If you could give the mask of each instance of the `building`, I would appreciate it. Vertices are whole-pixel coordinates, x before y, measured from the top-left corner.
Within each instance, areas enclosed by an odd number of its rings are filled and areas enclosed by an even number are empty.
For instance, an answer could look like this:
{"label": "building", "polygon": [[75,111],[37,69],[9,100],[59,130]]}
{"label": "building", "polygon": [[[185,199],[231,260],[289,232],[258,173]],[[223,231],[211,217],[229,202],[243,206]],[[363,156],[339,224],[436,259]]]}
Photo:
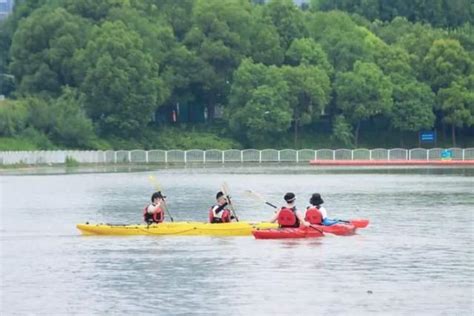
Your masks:
{"label": "building", "polygon": [[12,12],[14,4],[14,0],[0,0],[0,20],[2,20],[4,19]]}

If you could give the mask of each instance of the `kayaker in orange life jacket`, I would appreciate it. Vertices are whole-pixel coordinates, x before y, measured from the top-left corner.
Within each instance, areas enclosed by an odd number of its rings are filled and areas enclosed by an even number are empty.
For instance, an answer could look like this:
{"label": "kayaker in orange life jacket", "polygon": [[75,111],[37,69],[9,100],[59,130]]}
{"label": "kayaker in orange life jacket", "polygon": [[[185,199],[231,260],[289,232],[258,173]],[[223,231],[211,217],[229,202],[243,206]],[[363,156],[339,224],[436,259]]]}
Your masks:
{"label": "kayaker in orange life jacket", "polygon": [[324,201],[319,193],[313,193],[309,201],[311,205],[307,209],[305,216],[305,220],[311,223],[311,224],[315,224],[329,226],[334,225],[340,221],[336,219],[331,219],[327,218],[327,211],[322,205]]}
{"label": "kayaker in orange life jacket", "polygon": [[270,221],[272,223],[277,222],[281,228],[294,228],[302,226],[300,225],[306,226],[310,226],[310,223],[305,220],[302,213],[298,211],[295,206],[295,202],[296,198],[294,193],[289,192],[284,195],[284,199],[287,204],[280,209],[274,216]]}
{"label": "kayaker in orange life jacket", "polygon": [[216,204],[212,206],[209,210],[209,222],[212,223],[225,223],[229,222],[234,218],[231,214],[230,210],[227,209],[228,202],[223,192],[219,191],[216,195]]}
{"label": "kayaker in orange life jacket", "polygon": [[160,223],[164,221],[164,208],[163,204],[166,197],[166,196],[161,195],[163,194],[159,191],[152,194],[151,199],[151,204],[147,205],[144,210],[143,214],[144,218],[144,221],[148,224],[156,223]]}

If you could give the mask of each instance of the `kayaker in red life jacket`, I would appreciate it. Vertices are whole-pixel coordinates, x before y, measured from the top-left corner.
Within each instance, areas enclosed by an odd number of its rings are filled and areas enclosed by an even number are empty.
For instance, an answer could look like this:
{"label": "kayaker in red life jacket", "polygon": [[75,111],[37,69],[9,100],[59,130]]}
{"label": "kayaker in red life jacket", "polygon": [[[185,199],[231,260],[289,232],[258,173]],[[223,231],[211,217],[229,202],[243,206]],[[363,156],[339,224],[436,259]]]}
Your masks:
{"label": "kayaker in red life jacket", "polygon": [[212,206],[209,210],[209,222],[212,223],[225,223],[229,222],[234,218],[231,214],[230,210],[227,209],[228,202],[223,192],[218,192],[216,195],[216,204]]}
{"label": "kayaker in red life jacket", "polygon": [[324,201],[319,193],[313,193],[309,201],[310,205],[307,209],[305,216],[305,220],[313,224],[321,225],[330,226],[339,222],[339,220],[335,219],[331,219],[327,218],[327,211],[322,205]]}
{"label": "kayaker in red life jacket", "polygon": [[148,224],[156,223],[160,223],[164,221],[164,212],[163,203],[166,196],[163,196],[161,192],[159,191],[152,194],[151,199],[151,204],[145,207],[143,215],[144,217],[144,221]]}
{"label": "kayaker in red life jacket", "polygon": [[298,211],[295,206],[295,201],[296,199],[295,194],[290,192],[284,195],[284,199],[287,204],[280,209],[273,217],[270,222],[272,223],[277,222],[281,228],[291,228],[300,227],[301,225],[306,226],[310,226],[310,223],[305,220],[302,213]]}

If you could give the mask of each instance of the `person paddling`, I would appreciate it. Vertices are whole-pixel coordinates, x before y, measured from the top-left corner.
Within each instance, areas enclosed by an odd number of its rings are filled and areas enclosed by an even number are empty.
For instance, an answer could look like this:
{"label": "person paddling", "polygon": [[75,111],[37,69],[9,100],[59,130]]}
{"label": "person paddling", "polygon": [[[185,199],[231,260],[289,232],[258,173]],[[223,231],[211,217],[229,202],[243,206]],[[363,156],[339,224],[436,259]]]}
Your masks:
{"label": "person paddling", "polygon": [[327,211],[322,205],[324,201],[319,193],[313,193],[309,201],[310,205],[307,210],[304,218],[312,224],[322,225],[326,226],[330,226],[335,224],[339,222],[339,220],[331,219],[327,218]]}
{"label": "person paddling", "polygon": [[302,225],[307,227],[310,226],[310,222],[305,221],[302,214],[296,208],[295,204],[296,198],[294,193],[289,192],[284,195],[284,200],[286,201],[286,205],[281,208],[274,216],[270,221],[272,223],[277,222],[281,228],[296,228]]}
{"label": "person paddling", "polygon": [[143,217],[144,215],[144,221],[149,225],[155,223],[160,223],[164,221],[164,205],[165,201],[163,200],[167,197],[162,195],[161,191],[156,191],[158,192],[153,193],[151,197],[151,204],[147,205],[144,210]]}
{"label": "person paddling", "polygon": [[209,211],[209,222],[212,223],[223,223],[232,222],[230,221],[235,217],[231,215],[231,211],[225,207],[227,207],[229,203],[223,192],[219,191],[216,195],[216,204],[211,207]]}

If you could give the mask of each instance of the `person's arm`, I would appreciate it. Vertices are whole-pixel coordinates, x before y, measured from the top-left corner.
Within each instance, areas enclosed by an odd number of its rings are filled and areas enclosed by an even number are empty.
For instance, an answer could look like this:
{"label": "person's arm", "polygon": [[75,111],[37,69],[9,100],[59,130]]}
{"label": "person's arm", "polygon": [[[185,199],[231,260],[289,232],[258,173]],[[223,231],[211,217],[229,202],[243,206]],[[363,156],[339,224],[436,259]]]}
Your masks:
{"label": "person's arm", "polygon": [[319,210],[322,216],[322,220],[323,219],[327,218],[327,211],[324,207],[320,207],[320,208]]}
{"label": "person's arm", "polygon": [[271,220],[270,219],[270,223],[275,223],[278,219],[279,212],[280,211],[276,212],[275,213]]}
{"label": "person's arm", "polygon": [[296,211],[296,215],[300,222],[300,225],[302,225],[307,227],[311,225],[309,222],[305,221],[303,214],[299,211]]}
{"label": "person's arm", "polygon": [[222,211],[228,204],[227,202],[225,203],[224,204],[217,207],[218,208],[214,207],[213,213],[214,211],[214,215],[216,215]]}
{"label": "person's arm", "polygon": [[150,214],[152,214],[158,211],[163,210],[163,206],[162,208],[163,203],[160,199],[156,205],[150,204],[147,209],[147,212]]}

